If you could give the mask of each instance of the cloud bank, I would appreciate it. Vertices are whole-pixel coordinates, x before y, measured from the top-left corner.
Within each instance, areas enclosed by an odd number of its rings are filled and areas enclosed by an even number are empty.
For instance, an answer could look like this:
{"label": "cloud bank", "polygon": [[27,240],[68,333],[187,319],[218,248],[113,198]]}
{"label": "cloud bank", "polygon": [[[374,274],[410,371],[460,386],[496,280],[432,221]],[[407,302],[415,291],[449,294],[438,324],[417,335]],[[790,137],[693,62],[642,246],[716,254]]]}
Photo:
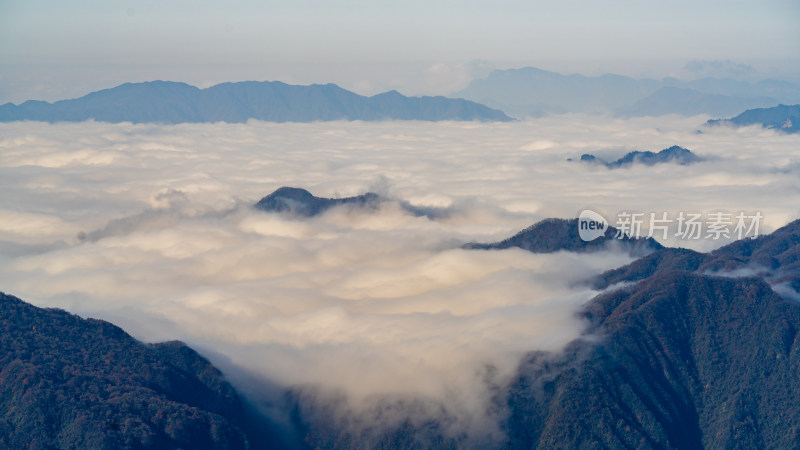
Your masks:
{"label": "cloud bank", "polygon": [[[613,216],[617,211],[667,211],[760,210],[766,232],[799,216],[797,175],[799,138],[756,128],[696,130],[705,117],[622,120],[582,116],[564,116],[507,124],[387,122],[373,123],[146,125],[0,123],[0,289],[40,305],[60,307],[84,315],[109,319],[144,340],[182,339],[206,351],[219,364],[240,369],[280,386],[342,399],[335,410],[341,417],[365,415],[388,397],[421,400],[407,411],[451,417],[446,433],[498,437],[497,412],[493,413],[492,386],[501,386],[511,377],[522,354],[532,350],[559,350],[584,329],[575,312],[595,294],[579,282],[630,260],[617,253],[535,255],[520,250],[468,251],[458,248],[466,241],[498,241],[544,217],[574,217],[585,207]],[[283,185],[303,187],[320,196],[350,196],[373,190],[419,206],[446,208],[451,213],[436,220],[411,215],[389,202],[376,212],[340,208],[304,221],[253,210],[252,203]],[[565,161],[586,152],[612,157],[634,150],[658,150],[675,144],[710,159],[692,166],[665,165],[617,170]],[[662,243],[707,250],[725,242],[667,240]],[[396,423],[404,413],[384,420]]]}

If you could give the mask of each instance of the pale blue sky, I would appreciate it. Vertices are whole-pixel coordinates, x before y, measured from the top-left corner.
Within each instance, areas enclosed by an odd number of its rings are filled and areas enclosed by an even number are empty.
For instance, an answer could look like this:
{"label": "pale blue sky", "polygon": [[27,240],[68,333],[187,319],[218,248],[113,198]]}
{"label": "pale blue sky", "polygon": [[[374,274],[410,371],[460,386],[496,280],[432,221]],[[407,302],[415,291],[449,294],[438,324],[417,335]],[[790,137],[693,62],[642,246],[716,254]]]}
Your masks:
{"label": "pale blue sky", "polygon": [[587,73],[616,72],[639,76],[675,75],[687,61],[726,59],[753,65],[763,73],[791,77],[800,59],[800,2],[792,0],[724,1],[563,0],[559,1],[359,1],[158,1],[0,1],[0,102],[15,101],[37,95],[48,100],[129,81],[149,79],[178,79],[202,85],[228,80],[253,79],[283,79],[290,82],[335,82],[366,94],[394,86],[411,93],[446,90],[492,67],[538,66],[546,69]]}

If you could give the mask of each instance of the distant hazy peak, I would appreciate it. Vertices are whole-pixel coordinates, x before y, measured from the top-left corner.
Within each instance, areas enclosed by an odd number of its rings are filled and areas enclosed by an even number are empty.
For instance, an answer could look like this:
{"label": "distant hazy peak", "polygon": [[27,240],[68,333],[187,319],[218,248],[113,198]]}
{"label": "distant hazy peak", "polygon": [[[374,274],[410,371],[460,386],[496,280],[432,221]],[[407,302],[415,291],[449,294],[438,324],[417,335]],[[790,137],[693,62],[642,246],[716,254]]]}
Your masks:
{"label": "distant hazy peak", "polygon": [[27,101],[19,105],[8,103],[0,107],[0,122],[28,120],[52,122],[71,122],[94,120],[103,122],[162,123],[170,124],[183,123],[223,122],[240,123],[251,119],[275,122],[301,122],[347,120],[376,121],[380,120],[465,121],[508,121],[513,120],[502,112],[468,100],[440,97],[406,97],[395,90],[370,97],[362,96],[333,84],[291,85],[276,81],[250,81],[220,84],[203,89],[183,83],[158,80],[140,83],[126,83],[116,87],[95,92],[79,98],[54,102]]}
{"label": "distant hazy peak", "polygon": [[674,78],[654,79],[635,79],[624,75],[608,74],[589,76],[578,74],[563,74],[530,67],[514,69],[495,70],[486,77],[474,80],[466,87],[453,95],[483,103],[519,117],[575,112],[607,114],[611,112],[624,117],[657,116],[669,114],[693,115],[706,114],[719,117],[738,112],[748,108],[774,105],[780,102],[800,102],[800,87],[788,82],[772,80],[763,80],[755,82],[716,78],[706,78],[694,80],[682,80]]}

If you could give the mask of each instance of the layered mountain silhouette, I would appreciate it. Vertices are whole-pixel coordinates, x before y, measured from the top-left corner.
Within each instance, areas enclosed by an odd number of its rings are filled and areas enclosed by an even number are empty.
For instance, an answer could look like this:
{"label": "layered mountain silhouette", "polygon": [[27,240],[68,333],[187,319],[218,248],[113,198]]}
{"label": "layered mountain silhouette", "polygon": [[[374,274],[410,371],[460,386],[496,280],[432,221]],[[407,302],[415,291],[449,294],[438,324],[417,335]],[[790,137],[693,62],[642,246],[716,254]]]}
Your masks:
{"label": "layered mountain silhouette", "polygon": [[709,93],[700,91],[696,89],[676,87],[662,87],[648,96],[638,100],[633,104],[615,109],[617,115],[625,117],[660,116],[671,114],[677,114],[687,116],[705,114],[717,117],[731,115],[748,108],[771,106],[776,104],[778,100],[772,97],[758,96],[747,97],[741,96]]}
{"label": "layered mountain silhouette", "polygon": [[515,247],[537,253],[551,253],[559,251],[567,251],[580,253],[601,251],[616,248],[625,250],[635,255],[641,256],[663,247],[652,238],[633,238],[627,235],[617,237],[618,231],[615,227],[609,225],[602,237],[586,242],[580,238],[578,227],[578,219],[563,219],[550,218],[541,221],[505,240],[495,243],[468,243],[463,248],[478,250],[500,250]]}
{"label": "layered mountain silhouette", "polygon": [[397,203],[399,207],[408,213],[420,217],[439,218],[446,217],[449,213],[448,209],[416,206],[407,202],[394,200],[371,192],[352,197],[334,198],[316,197],[305,189],[293,187],[281,187],[259,201],[254,205],[256,209],[268,212],[279,213],[295,217],[312,217],[323,213],[334,207],[347,207],[358,209],[375,211],[385,204],[393,202]]}
{"label": "layered mountain silhouette", "polygon": [[[773,291],[770,284],[785,276],[792,280],[796,295],[800,246],[800,221],[796,221],[768,236],[739,241],[709,254],[673,249],[662,249],[600,277],[601,284],[628,282],[626,287],[600,295],[587,305],[583,314],[591,324],[584,340],[574,341],[562,354],[532,353],[525,359],[509,392],[509,448],[794,448],[800,440],[800,334],[800,304]],[[756,263],[763,271],[740,277],[713,275]]]}
{"label": "layered mountain silhouette", "polygon": [[112,88],[91,93],[83,97],[51,103],[40,101],[28,101],[16,106],[10,103],[0,106],[0,122],[27,120],[51,122],[76,122],[88,120],[116,123],[123,122],[176,124],[181,123],[223,122],[240,123],[251,119],[275,122],[301,122],[347,120],[374,121],[378,120],[465,121],[507,121],[512,120],[502,112],[468,100],[440,97],[406,97],[395,90],[370,97],[362,96],[332,84],[303,86],[286,84],[281,82],[247,82],[225,83],[202,89],[181,82],[153,81],[140,83],[128,83]]}
{"label": "layered mountain silhouette", "polygon": [[793,448],[800,439],[796,424],[800,418],[800,341],[796,332],[800,327],[800,305],[776,295],[767,283],[756,278],[725,278],[684,271],[659,271],[630,288],[613,292],[592,300],[585,314],[592,324],[588,333],[600,342],[576,341],[560,354],[533,353],[525,359],[509,392],[510,419],[507,426],[511,448]]}
{"label": "layered mountain silhouette", "polygon": [[734,117],[727,119],[721,119],[709,120],[705,125],[712,126],[724,125],[733,126],[741,126],[760,125],[765,128],[778,130],[787,133],[796,133],[800,132],[800,104],[795,105],[780,105],[769,108],[764,108],[750,109]]}
{"label": "layered mountain silhouette", "polygon": [[553,113],[578,112],[604,112],[628,105],[652,93],[660,86],[656,80],[637,80],[621,75],[605,75],[597,77],[591,77],[578,74],[565,75],[532,67],[492,71],[487,78],[474,80],[465,88],[453,95],[483,103],[503,110],[518,117],[529,116],[534,117]]}
{"label": "layered mountain silhouette", "polygon": [[602,289],[616,283],[639,281],[661,271],[685,271],[724,275],[740,271],[761,278],[774,285],[786,283],[793,289],[800,292],[800,220],[796,220],[768,235],[763,235],[755,239],[742,239],[709,253],[701,253],[687,249],[675,248],[665,248],[637,260],[629,265],[603,273],[595,282],[595,286]]}
{"label": "layered mountain silhouette", "polygon": [[0,448],[125,448],[148,449],[181,448],[212,449],[280,448],[285,445],[272,425],[252,410],[216,368],[190,348],[178,341],[147,345],[136,340],[119,328],[105,321],[81,318],[58,309],[42,309],[0,292],[0,436]]}
{"label": "layered mountain silhouette", "polygon": [[607,162],[591,154],[583,154],[579,160],[583,162],[601,164],[612,169],[626,167],[636,164],[649,165],[647,166],[664,163],[675,163],[681,165],[687,165],[703,161],[705,160],[689,150],[678,146],[673,146],[655,153],[650,151],[633,151],[614,161]]}
{"label": "layered mountain silhouette", "polygon": [[686,115],[707,114],[718,117],[732,115],[745,109],[776,105],[780,103],[800,103],[800,87],[788,82],[773,80],[749,82],[730,79],[710,78],[689,81],[667,78],[661,80],[647,79],[636,79],[620,75],[608,74],[599,76],[567,75],[531,67],[517,69],[495,70],[487,78],[474,80],[463,90],[456,92],[454,96],[473,100],[504,111],[517,117],[538,116],[571,112],[594,113],[615,113],[625,117],[675,114]]}

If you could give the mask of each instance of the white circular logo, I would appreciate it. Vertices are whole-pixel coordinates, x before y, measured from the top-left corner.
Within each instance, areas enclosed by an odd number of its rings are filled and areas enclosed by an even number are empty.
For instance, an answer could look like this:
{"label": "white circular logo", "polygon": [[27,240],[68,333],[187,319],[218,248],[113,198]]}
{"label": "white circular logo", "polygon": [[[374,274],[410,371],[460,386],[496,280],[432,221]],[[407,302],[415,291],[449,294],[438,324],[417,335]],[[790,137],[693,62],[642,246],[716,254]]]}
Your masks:
{"label": "white circular logo", "polygon": [[578,220],[578,229],[580,238],[584,241],[588,242],[596,239],[604,235],[608,227],[608,223],[602,215],[592,210],[583,210],[580,214]]}

